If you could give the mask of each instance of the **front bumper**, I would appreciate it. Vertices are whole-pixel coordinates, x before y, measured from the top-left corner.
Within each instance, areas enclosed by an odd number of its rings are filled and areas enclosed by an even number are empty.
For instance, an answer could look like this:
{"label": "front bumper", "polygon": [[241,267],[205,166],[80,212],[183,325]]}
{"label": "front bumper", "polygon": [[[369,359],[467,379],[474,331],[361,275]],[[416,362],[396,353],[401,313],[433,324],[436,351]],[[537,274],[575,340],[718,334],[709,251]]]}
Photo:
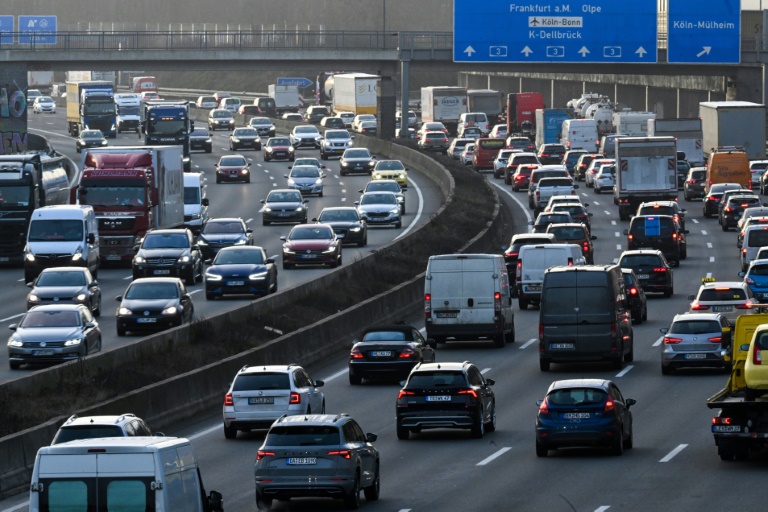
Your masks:
{"label": "front bumper", "polygon": [[193,263],[191,262],[177,263],[171,266],[167,265],[154,265],[146,263],[138,264],[133,263],[133,274],[134,278],[141,277],[178,277],[182,278],[192,273],[193,269]]}
{"label": "front bumper", "polygon": [[75,360],[82,357],[83,343],[77,346],[63,347],[51,347],[52,343],[48,343],[46,347],[8,347],[8,358],[10,363],[29,364],[41,364],[60,363]]}
{"label": "front bumper", "polygon": [[223,296],[226,295],[267,295],[269,292],[269,281],[266,275],[263,279],[255,280],[251,280],[247,276],[240,278],[235,278],[225,277],[221,280],[215,281],[205,279],[205,291],[207,295]]}
{"label": "front bumper", "polygon": [[160,313],[151,315],[135,315],[117,316],[116,323],[118,327],[130,332],[145,331],[158,331],[181,325],[182,323],[182,314],[170,315],[161,315]]}

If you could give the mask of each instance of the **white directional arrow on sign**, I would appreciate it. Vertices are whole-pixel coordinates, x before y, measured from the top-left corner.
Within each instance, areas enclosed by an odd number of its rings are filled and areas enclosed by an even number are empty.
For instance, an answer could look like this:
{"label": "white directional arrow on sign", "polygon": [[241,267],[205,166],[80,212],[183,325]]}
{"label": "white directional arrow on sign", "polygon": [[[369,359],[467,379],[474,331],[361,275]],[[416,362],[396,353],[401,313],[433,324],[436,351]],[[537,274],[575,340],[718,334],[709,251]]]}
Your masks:
{"label": "white directional arrow on sign", "polygon": [[638,48],[635,53],[641,58],[643,58],[646,53],[648,53],[642,46]]}
{"label": "white directional arrow on sign", "polygon": [[533,50],[531,50],[528,46],[525,46],[521,52],[522,53],[524,53],[527,58],[532,52],[533,54]]}
{"label": "white directional arrow on sign", "polygon": [[468,57],[471,57],[473,53],[475,53],[476,52],[472,46],[468,46],[463,52],[464,53],[466,53]]}
{"label": "white directional arrow on sign", "polygon": [[584,46],[576,53],[578,53],[582,55],[582,57],[586,57],[587,54],[591,52]]}
{"label": "white directional arrow on sign", "polygon": [[704,55],[708,55],[710,52],[712,48],[713,47],[708,46],[704,46],[702,51],[700,52],[695,56],[700,57],[701,57]]}

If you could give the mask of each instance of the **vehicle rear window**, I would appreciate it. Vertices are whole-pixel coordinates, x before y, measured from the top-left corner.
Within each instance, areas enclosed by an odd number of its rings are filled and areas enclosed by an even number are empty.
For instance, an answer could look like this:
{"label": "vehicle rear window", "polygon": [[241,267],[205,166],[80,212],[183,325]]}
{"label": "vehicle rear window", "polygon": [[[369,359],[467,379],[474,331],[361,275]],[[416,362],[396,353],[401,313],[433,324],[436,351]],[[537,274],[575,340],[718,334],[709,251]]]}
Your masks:
{"label": "vehicle rear window", "polygon": [[603,390],[591,388],[575,388],[569,389],[556,390],[547,395],[547,400],[550,405],[576,405],[599,404],[603,403],[606,399],[606,394]]}
{"label": "vehicle rear window", "polygon": [[706,175],[706,170],[701,170],[703,171],[695,171],[691,173],[691,178],[694,179],[698,180],[702,180],[704,179]]}
{"label": "vehicle rear window", "polygon": [[485,114],[484,113],[482,114],[465,114],[464,118],[465,122],[469,122],[476,123],[480,122],[484,123],[487,122],[487,118]]}
{"label": "vehicle rear window", "polygon": [[539,180],[540,186],[555,186],[553,187],[571,186],[573,183],[570,178],[562,178],[556,179],[548,178],[547,180],[543,179]]}
{"label": "vehicle rear window", "polygon": [[650,217],[633,220],[629,233],[636,237],[666,237],[671,236],[673,229],[673,223],[671,219],[667,218],[654,218]]}
{"label": "vehicle rear window", "polygon": [[714,302],[745,300],[746,300],[746,295],[743,289],[735,288],[719,289],[712,288],[702,290],[697,301]]}
{"label": "vehicle rear window", "polygon": [[233,391],[268,390],[290,389],[290,380],[288,374],[284,373],[260,373],[258,374],[246,374],[238,376],[235,380],[233,387]]}
{"label": "vehicle rear window", "polygon": [[458,371],[456,372],[445,371],[429,372],[425,371],[412,374],[407,385],[408,389],[419,388],[447,388],[466,387],[466,380],[464,374]]}
{"label": "vehicle rear window", "polygon": [[754,275],[761,276],[768,276],[768,265],[753,265],[750,269],[748,273],[749,275],[754,276]]}
{"label": "vehicle rear window", "polygon": [[554,234],[556,239],[559,241],[578,240],[585,238],[584,230],[580,227],[553,227],[548,229],[548,233]]}
{"label": "vehicle rear window", "polygon": [[74,440],[87,439],[110,437],[123,437],[124,433],[120,427],[115,425],[96,425],[92,426],[72,427],[65,427],[60,429],[53,440],[52,444],[58,444]]}
{"label": "vehicle rear window", "polygon": [[[566,176],[568,174],[566,170],[542,170],[544,171],[539,171],[535,173],[532,179],[536,183],[543,178],[562,177]],[[568,183],[570,185],[570,179]]]}
{"label": "vehicle rear window", "polygon": [[620,260],[620,266],[625,267],[631,267],[656,266],[661,266],[662,263],[659,257],[655,255],[627,255]]}
{"label": "vehicle rear window", "polygon": [[720,325],[717,321],[707,320],[688,320],[686,321],[679,321],[672,324],[669,330],[669,334],[697,334],[716,333],[721,331]]}
{"label": "vehicle rear window", "polygon": [[265,446],[275,447],[292,446],[313,446],[336,445],[340,444],[340,436],[338,427],[326,426],[302,425],[300,426],[275,426],[270,429],[265,441]]}
{"label": "vehicle rear window", "polygon": [[759,335],[755,340],[755,347],[761,349],[759,350],[763,350],[768,349],[768,333],[764,332]]}
{"label": "vehicle rear window", "polygon": [[363,342],[380,341],[405,341],[406,339],[405,333],[400,331],[378,331],[365,334],[362,340]]}
{"label": "vehicle rear window", "polygon": [[748,237],[746,245],[749,247],[762,247],[768,245],[768,230],[764,229],[757,229],[749,231],[747,237]]}
{"label": "vehicle rear window", "polygon": [[518,155],[514,156],[513,163],[517,164],[538,163],[537,157],[533,155],[521,155],[517,156]]}
{"label": "vehicle rear window", "polygon": [[491,138],[487,139],[479,139],[476,143],[481,149],[486,150],[499,150],[505,146],[505,142],[501,139],[496,139]]}

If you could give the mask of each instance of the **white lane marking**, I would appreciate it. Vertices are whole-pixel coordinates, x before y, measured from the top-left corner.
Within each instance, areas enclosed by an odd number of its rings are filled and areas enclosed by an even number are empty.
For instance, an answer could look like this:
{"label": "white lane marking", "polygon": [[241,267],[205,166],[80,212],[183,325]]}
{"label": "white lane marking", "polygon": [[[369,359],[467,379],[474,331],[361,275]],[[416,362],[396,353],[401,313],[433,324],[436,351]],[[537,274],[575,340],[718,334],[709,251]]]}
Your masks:
{"label": "white lane marking", "polygon": [[482,466],[486,465],[510,450],[511,450],[511,447],[505,447],[500,449],[496,452],[488,457],[477,463],[476,466]]}
{"label": "white lane marking", "polygon": [[253,218],[249,218],[244,222],[247,224],[253,221]]}
{"label": "white lane marking", "polygon": [[273,176],[269,176],[269,179],[274,181],[275,178]]}
{"label": "white lane marking", "polygon": [[397,512],[411,512],[411,509],[401,509]]}
{"label": "white lane marking", "polygon": [[615,237],[619,237],[621,236],[620,232],[616,231],[615,233]]}
{"label": "white lane marking", "polygon": [[483,368],[485,369],[481,370],[481,374],[484,374],[491,370],[491,368]]}
{"label": "white lane marking", "polygon": [[713,263],[715,262],[715,258],[714,256],[710,256],[709,260],[712,264]]}
{"label": "white lane marking", "polygon": [[344,194],[346,194],[347,190],[346,192],[346,189],[341,189],[341,193]]}
{"label": "white lane marking", "polygon": [[595,205],[599,205],[601,204],[597,201],[593,201],[593,204]]}
{"label": "white lane marking", "polygon": [[694,218],[693,220],[692,218],[693,223],[698,224],[699,222],[698,220]]}
{"label": "white lane marking", "polygon": [[344,182],[343,181],[339,181],[339,185],[341,186],[345,186]]}
{"label": "white lane marking", "polygon": [[522,350],[526,348],[537,341],[537,339],[536,338],[532,338],[519,347],[520,350]]}
{"label": "white lane marking", "polygon": [[611,212],[607,210],[604,210],[604,213],[607,215],[611,215]]}
{"label": "white lane marking", "polygon": [[617,244],[616,248],[621,251],[622,249],[622,248],[621,244]]}
{"label": "white lane marking", "polygon": [[602,506],[598,508],[593,512],[604,512],[610,508],[610,506]]}
{"label": "white lane marking", "polygon": [[422,215],[424,206],[424,200],[423,195],[420,189],[416,183],[413,179],[409,179],[409,188],[412,186],[415,190],[417,194],[418,198],[418,208],[413,220],[411,222],[398,236],[393,239],[396,240],[405,235],[410,231],[415,228],[417,223]]}
{"label": "white lane marking", "polygon": [[635,365],[627,365],[623,370],[616,375],[616,377],[622,377],[628,373],[634,366]]}
{"label": "white lane marking", "polygon": [[131,275],[128,276],[123,278],[123,280],[129,280],[133,278],[133,276]]}
{"label": "white lane marking", "polygon": [[222,428],[222,426],[220,425],[216,425],[214,426],[187,437],[187,439],[192,440],[194,440],[200,438],[218,430]]}
{"label": "white lane marking", "polygon": [[4,322],[18,317],[23,316],[24,313],[20,313],[3,319],[0,319],[0,322]]}
{"label": "white lane marking", "polygon": [[324,382],[328,382],[337,378],[347,373],[349,369],[344,369],[339,371],[326,378],[322,379]]}
{"label": "white lane marking", "polygon": [[615,226],[616,224],[617,226],[617,222],[615,220],[611,220],[611,225]]}
{"label": "white lane marking", "polygon": [[261,163],[257,163],[258,168],[259,167],[262,167],[262,164]]}
{"label": "white lane marking", "polygon": [[198,290],[193,290],[188,292],[188,295],[192,295],[201,291],[203,290],[200,289],[196,289]]}
{"label": "white lane marking", "polygon": [[711,278],[712,277],[712,273],[710,272],[709,271],[706,275],[707,278]]}
{"label": "white lane marking", "polygon": [[664,458],[660,459],[659,463],[660,462],[667,462],[669,461],[688,446],[688,444],[680,444],[673,450],[667,454]]}
{"label": "white lane marking", "polygon": [[664,336],[660,337],[654,342],[652,346],[655,347],[662,345],[663,337]]}
{"label": "white lane marking", "polygon": [[344,196],[342,199],[341,197],[341,202],[345,202],[346,200],[346,199]]}
{"label": "white lane marking", "polygon": [[710,249],[714,247],[713,246],[711,242],[710,244],[709,242],[706,244],[708,249],[709,247]]}
{"label": "white lane marking", "polygon": [[70,140],[74,140],[77,138],[67,135],[63,135],[63,134],[35,128],[33,128],[29,130],[31,131],[38,132],[53,136]]}
{"label": "white lane marking", "polygon": [[706,230],[702,230],[701,233],[701,234],[706,236],[708,234]]}
{"label": "white lane marking", "polygon": [[515,201],[520,207],[525,215],[528,222],[532,221],[533,219],[526,204],[525,206],[512,192],[511,192],[506,189],[502,186],[494,182],[488,182],[502,191]]}

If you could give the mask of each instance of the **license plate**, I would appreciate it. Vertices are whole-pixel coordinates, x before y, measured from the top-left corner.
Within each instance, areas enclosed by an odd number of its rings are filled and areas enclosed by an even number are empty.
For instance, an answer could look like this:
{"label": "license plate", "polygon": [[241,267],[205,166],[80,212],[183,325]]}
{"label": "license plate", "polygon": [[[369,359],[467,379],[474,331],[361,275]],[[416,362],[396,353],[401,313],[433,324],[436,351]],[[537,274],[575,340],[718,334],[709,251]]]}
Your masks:
{"label": "license plate", "polygon": [[693,354],[685,354],[684,357],[686,359],[706,359],[707,355],[705,354],[691,353]]}
{"label": "license plate", "polygon": [[118,254],[109,254],[106,256],[106,260],[111,261],[119,261],[121,258],[122,257]]}
{"label": "license plate", "polygon": [[137,323],[156,323],[157,319],[153,317],[140,317],[142,318],[137,318]]}
{"label": "license plate", "polygon": [[244,285],[244,281],[229,281],[227,284],[230,286],[242,286]]}
{"label": "license plate", "polygon": [[8,262],[10,261],[10,257],[0,257],[0,262]]}
{"label": "license plate", "polygon": [[262,404],[274,404],[274,397],[252,397],[248,398],[248,400],[249,405]]}
{"label": "license plate", "polygon": [[639,274],[637,275],[638,279],[649,279],[649,274]]}
{"label": "license plate", "polygon": [[729,312],[733,311],[733,306],[713,306],[713,311],[716,312]]}
{"label": "license plate", "polygon": [[153,273],[155,275],[168,275],[170,274],[170,270],[154,270]]}
{"label": "license plate", "polygon": [[317,257],[317,255],[315,254],[304,254],[299,256],[303,259],[312,259]]}
{"label": "license plate", "polygon": [[541,285],[530,285],[526,286],[526,288],[527,291],[536,292],[540,292],[542,288]]}
{"label": "license plate", "polygon": [[575,344],[573,343],[554,343],[550,344],[550,349],[573,349],[575,348]]}
{"label": "license plate", "polygon": [[437,312],[436,315],[437,318],[457,318],[458,314],[458,312]]}
{"label": "license plate", "polygon": [[768,293],[760,293],[756,294],[757,297],[763,299],[768,298]]}
{"label": "license plate", "polygon": [[288,458],[285,462],[289,465],[312,465],[316,464],[316,457],[310,457],[308,458]]}
{"label": "license plate", "polygon": [[563,416],[566,419],[586,419],[590,418],[590,413],[564,413]]}
{"label": "license plate", "polygon": [[371,357],[391,357],[392,353],[391,351],[373,351],[369,353]]}
{"label": "license plate", "polygon": [[337,238],[341,239],[345,238],[346,235],[344,234],[337,234]]}
{"label": "license plate", "polygon": [[741,426],[737,425],[716,425],[712,426],[712,433],[736,432],[741,432]]}
{"label": "license plate", "polygon": [[47,349],[49,350],[37,350],[33,351],[33,355],[36,356],[50,356],[54,355],[54,350]]}
{"label": "license plate", "polygon": [[279,212],[276,214],[280,217],[286,217],[290,215],[290,212]]}
{"label": "license plate", "polygon": [[426,401],[430,402],[434,401],[435,402],[439,402],[450,401],[452,397],[448,396],[426,396]]}

